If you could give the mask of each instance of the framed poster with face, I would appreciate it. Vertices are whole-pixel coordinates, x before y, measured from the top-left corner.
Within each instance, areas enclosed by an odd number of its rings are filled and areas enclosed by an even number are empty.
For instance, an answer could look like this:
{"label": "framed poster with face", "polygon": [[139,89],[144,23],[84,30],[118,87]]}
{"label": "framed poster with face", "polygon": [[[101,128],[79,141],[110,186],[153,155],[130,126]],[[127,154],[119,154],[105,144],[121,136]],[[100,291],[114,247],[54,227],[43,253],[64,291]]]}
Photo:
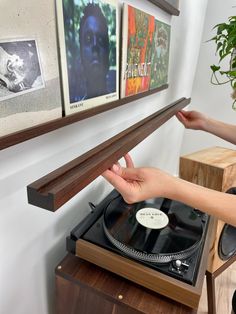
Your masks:
{"label": "framed poster with face", "polygon": [[119,92],[118,88],[119,84],[118,80],[119,66],[119,48],[118,20],[117,16],[118,12],[116,0],[94,0],[92,3],[88,0],[57,0],[58,25],[63,89],[65,114],[68,115],[107,103],[118,99]]}

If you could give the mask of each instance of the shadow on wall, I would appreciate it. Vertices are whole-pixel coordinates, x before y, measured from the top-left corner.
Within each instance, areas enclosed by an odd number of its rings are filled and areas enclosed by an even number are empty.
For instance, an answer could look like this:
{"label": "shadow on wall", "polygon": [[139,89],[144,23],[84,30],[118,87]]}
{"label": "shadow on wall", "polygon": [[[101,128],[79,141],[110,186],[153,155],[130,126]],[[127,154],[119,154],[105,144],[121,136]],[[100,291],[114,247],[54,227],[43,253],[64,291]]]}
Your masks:
{"label": "shadow on wall", "polygon": [[[90,213],[88,202],[90,201],[96,205],[110,192],[106,190],[106,185],[103,178],[98,178],[90,185],[83,190],[79,195],[79,197],[75,197],[72,201],[70,201],[55,213],[56,216],[58,211],[62,211],[54,226],[52,228],[52,235],[53,239],[57,239],[56,243],[53,244],[52,248],[46,253],[44,261],[45,265],[46,293],[45,297],[48,302],[48,313],[55,313],[55,269],[57,265],[64,257],[67,254],[66,249],[66,238],[70,233],[70,231]],[[71,205],[70,203],[74,203]]]}

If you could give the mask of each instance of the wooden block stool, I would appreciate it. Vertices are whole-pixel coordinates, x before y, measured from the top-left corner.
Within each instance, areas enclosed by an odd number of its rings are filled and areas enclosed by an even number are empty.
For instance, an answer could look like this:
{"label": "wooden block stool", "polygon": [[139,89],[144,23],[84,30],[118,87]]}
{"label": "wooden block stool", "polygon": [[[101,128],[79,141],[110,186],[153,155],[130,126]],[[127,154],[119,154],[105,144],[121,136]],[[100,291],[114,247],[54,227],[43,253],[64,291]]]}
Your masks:
{"label": "wooden block stool", "polygon": [[[180,157],[179,176],[183,179],[188,181],[214,190],[236,194],[236,151],[220,147],[212,147],[197,152]],[[208,307],[208,313],[212,314],[216,314],[215,285],[215,278],[219,275],[230,265],[236,260],[236,228],[226,224],[222,221],[215,219],[215,227],[213,228],[212,241],[212,245],[210,251],[206,275],[207,283]],[[225,243],[230,244],[230,249],[224,247]]]}

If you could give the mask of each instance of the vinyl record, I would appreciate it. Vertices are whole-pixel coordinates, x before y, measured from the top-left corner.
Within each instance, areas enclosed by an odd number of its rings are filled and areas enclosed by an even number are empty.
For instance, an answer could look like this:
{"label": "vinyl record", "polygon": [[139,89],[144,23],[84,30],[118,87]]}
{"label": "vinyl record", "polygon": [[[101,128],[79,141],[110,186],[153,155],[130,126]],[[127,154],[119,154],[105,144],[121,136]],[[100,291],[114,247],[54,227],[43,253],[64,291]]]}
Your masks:
{"label": "vinyl record", "polygon": [[124,202],[123,197],[119,196],[110,202],[104,212],[103,228],[106,235],[113,245],[129,256],[136,259],[150,262],[161,263],[166,263],[172,260],[187,258],[198,248],[201,242],[203,230],[202,222],[198,215],[193,208],[181,203],[167,199],[159,198],[148,200],[130,205]]}

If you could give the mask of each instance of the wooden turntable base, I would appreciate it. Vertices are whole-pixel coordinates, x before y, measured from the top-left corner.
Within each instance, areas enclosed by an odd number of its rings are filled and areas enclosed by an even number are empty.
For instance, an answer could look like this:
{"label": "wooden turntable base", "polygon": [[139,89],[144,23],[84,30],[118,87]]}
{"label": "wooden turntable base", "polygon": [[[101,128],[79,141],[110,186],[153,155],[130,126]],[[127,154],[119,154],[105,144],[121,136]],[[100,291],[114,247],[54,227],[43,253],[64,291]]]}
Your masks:
{"label": "wooden turntable base", "polygon": [[56,267],[56,314],[134,314],[156,314],[160,313],[171,314],[179,314],[196,313],[196,311],[186,306],[171,300],[117,275],[103,269],[80,258],[73,255],[67,255],[63,261]]}

